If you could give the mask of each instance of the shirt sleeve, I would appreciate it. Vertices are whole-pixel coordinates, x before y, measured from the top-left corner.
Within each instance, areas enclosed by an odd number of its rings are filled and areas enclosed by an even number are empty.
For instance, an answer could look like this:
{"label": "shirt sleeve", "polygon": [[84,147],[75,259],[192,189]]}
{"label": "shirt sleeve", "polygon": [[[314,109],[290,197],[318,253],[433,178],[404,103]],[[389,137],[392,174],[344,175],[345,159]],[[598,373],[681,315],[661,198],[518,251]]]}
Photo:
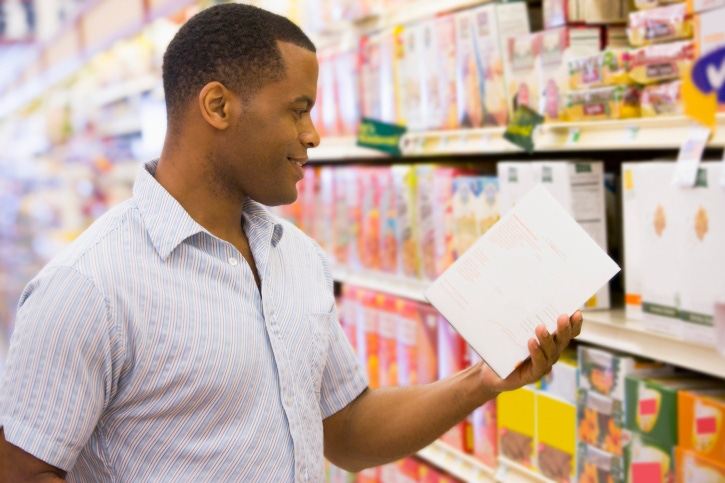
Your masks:
{"label": "shirt sleeve", "polygon": [[[330,323],[329,334],[329,346],[326,364],[324,368],[321,389],[321,403],[322,417],[327,418],[345,407],[364,391],[368,385],[367,377],[364,370],[360,365],[355,353],[339,322],[335,305],[333,304],[331,311],[334,316],[334,323]],[[334,291],[334,283],[331,270],[326,256],[321,248],[317,243],[313,242],[318,255],[322,261],[329,290]]]}
{"label": "shirt sleeve", "polygon": [[114,367],[119,367],[123,352],[111,319],[105,297],[84,275],[69,267],[58,267],[41,273],[25,290],[21,299],[0,388],[0,423],[8,441],[47,463],[67,471],[71,470],[79,454],[93,433],[103,410],[109,403],[115,390]]}

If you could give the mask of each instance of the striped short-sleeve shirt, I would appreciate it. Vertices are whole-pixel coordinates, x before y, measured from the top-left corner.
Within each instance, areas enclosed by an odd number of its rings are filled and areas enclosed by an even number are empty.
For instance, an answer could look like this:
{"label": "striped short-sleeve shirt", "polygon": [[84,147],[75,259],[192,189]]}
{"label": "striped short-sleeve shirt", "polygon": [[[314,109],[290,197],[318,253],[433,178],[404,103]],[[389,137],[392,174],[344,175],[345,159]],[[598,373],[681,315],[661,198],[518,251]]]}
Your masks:
{"label": "striped short-sleeve shirt", "polygon": [[320,247],[291,224],[274,218],[264,207],[250,200],[244,204],[243,223],[261,280],[261,295],[250,268],[235,247],[203,229],[154,178],[155,162],[139,170],[132,198],[106,213],[37,275],[22,295],[0,389],[0,422],[7,440],[48,463],[68,471],[68,481],[99,482],[211,481],[323,481],[322,420],[343,408],[366,388],[366,378],[337,321],[331,273]]}

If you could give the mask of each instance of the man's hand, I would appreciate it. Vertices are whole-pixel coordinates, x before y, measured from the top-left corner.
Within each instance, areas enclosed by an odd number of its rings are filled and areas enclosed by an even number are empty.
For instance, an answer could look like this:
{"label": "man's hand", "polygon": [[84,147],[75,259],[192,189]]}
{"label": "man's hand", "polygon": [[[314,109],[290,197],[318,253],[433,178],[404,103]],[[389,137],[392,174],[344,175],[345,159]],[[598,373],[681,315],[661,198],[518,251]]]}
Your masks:
{"label": "man's hand", "polygon": [[536,327],[536,339],[530,339],[528,344],[530,358],[522,363],[505,379],[499,378],[491,368],[484,363],[482,368],[485,385],[499,392],[513,390],[534,382],[549,372],[571,340],[579,335],[581,331],[583,319],[581,312],[577,310],[570,319],[565,313],[557,318],[557,331],[551,335],[543,325]]}

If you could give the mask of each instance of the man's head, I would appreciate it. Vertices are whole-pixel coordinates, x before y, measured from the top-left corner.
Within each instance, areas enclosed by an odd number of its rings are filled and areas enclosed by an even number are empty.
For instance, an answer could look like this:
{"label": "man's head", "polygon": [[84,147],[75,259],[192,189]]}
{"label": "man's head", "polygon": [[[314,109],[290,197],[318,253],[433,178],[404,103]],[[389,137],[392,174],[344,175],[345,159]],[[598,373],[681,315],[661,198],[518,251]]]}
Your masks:
{"label": "man's head", "polygon": [[244,100],[249,100],[264,84],[282,79],[285,75],[285,67],[278,42],[287,42],[315,53],[315,46],[299,27],[286,18],[256,7],[240,4],[222,4],[203,10],[184,24],[168,46],[163,58],[163,82],[170,125],[174,125],[182,115],[190,102],[195,102],[201,89],[210,82],[218,81],[237,94]]}
{"label": "man's head", "polygon": [[307,150],[319,145],[319,137],[313,125],[310,114],[317,92],[318,65],[314,46],[301,30],[286,18],[247,5],[225,4],[210,8],[191,18],[179,31],[170,44],[164,58],[163,75],[169,121],[168,142],[177,146],[175,159],[187,158],[196,171],[190,176],[203,176],[198,180],[210,194],[236,203],[249,197],[266,205],[291,204],[297,197],[296,184],[304,175],[300,165],[307,161]]}

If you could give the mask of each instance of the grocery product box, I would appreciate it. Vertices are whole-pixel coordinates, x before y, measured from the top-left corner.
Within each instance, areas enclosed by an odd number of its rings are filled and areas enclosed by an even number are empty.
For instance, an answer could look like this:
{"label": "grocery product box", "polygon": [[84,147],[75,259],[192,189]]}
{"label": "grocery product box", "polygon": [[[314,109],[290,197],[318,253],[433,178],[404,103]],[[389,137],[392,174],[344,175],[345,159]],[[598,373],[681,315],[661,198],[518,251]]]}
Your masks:
{"label": "grocery product box", "polygon": [[676,3],[671,5],[651,9],[635,11],[629,14],[628,33],[631,45],[639,47],[652,44],[692,38],[693,34],[693,27],[691,18],[687,13],[686,3]]}
{"label": "grocery product box", "polygon": [[497,403],[495,399],[488,402],[474,411],[471,416],[471,423],[473,435],[473,455],[490,468],[495,468],[498,463],[497,410]]}
{"label": "grocery product box", "polygon": [[569,77],[569,87],[574,90],[630,83],[629,75],[627,71],[630,57],[628,50],[608,48],[604,51],[596,54],[577,57],[568,61]]}
{"label": "grocery product box", "polygon": [[700,165],[695,186],[690,189],[681,189],[679,198],[684,218],[683,225],[681,258],[685,262],[680,265],[679,279],[680,283],[680,315],[683,322],[682,336],[686,340],[713,346],[716,340],[716,333],[714,324],[715,304],[720,301],[725,293],[725,213],[725,189],[719,184],[724,162],[705,162]]}
{"label": "grocery product box", "polygon": [[420,276],[427,280],[435,280],[438,275],[436,265],[436,230],[444,223],[443,219],[436,219],[437,212],[435,208],[435,182],[436,166],[431,164],[420,164],[415,166],[416,190],[415,207],[416,211],[415,215],[418,228],[418,250],[420,265]]}
{"label": "grocery product box", "polygon": [[509,112],[513,113],[519,106],[525,106],[538,112],[540,104],[540,96],[541,88],[537,66],[541,44],[541,36],[536,33],[507,38],[505,60],[504,62],[509,106]]}
{"label": "grocery product box", "polygon": [[535,397],[534,391],[528,388],[522,388],[517,390],[500,394],[497,399],[497,421],[499,441],[498,440],[499,454],[529,468],[533,468],[535,452],[534,439],[536,428]]}
{"label": "grocery product box", "polygon": [[683,390],[678,395],[678,438],[679,444],[682,448],[695,451],[705,457],[721,463],[725,463],[725,431],[723,427],[723,420],[725,416],[725,390]]}
{"label": "grocery product box", "polygon": [[678,80],[661,84],[647,86],[643,89],[641,99],[641,113],[642,117],[672,116],[682,115],[684,112],[684,106],[682,100],[682,82]]}
{"label": "grocery product box", "polygon": [[357,324],[357,348],[358,360],[366,369],[369,381],[369,386],[372,388],[380,387],[380,366],[379,361],[380,345],[379,322],[380,311],[379,309],[380,301],[376,293],[368,290],[358,289],[358,298],[360,301],[360,317]]}
{"label": "grocery product box", "polygon": [[604,27],[604,34],[605,38],[604,45],[606,48],[617,49],[629,49],[629,39],[627,33],[627,29],[625,25],[608,25]]}
{"label": "grocery product box", "polygon": [[[451,376],[470,366],[470,354],[468,346],[462,336],[442,317],[438,317],[438,374],[440,379]],[[461,451],[472,452],[472,438],[470,434],[470,418],[456,425],[442,436],[441,440]]]}
{"label": "grocery product box", "polygon": [[703,56],[725,45],[725,25],[722,20],[725,13],[725,2],[721,2],[720,7],[698,13],[693,17],[694,21],[694,35],[696,52],[698,58]]}
{"label": "grocery product box", "polygon": [[626,427],[631,431],[640,433],[647,436],[651,440],[657,441],[661,447],[666,448],[669,452],[678,442],[678,429],[677,425],[678,411],[678,392],[685,389],[690,389],[711,387],[717,382],[713,379],[700,377],[694,374],[684,374],[659,377],[650,377],[626,376]]}
{"label": "grocery product box", "polygon": [[537,470],[552,481],[561,482],[575,481],[576,469],[577,440],[576,407],[572,404],[542,392],[536,392],[536,466]]}
{"label": "grocery product box", "polygon": [[360,185],[357,177],[358,167],[345,167],[338,170],[336,182],[337,188],[336,193],[337,203],[335,227],[335,245],[336,259],[339,264],[353,268],[361,268],[360,256],[362,209],[360,191]]}
{"label": "grocery product box", "polygon": [[[572,216],[579,224],[597,243],[602,249],[607,250],[607,241],[603,163],[599,161],[592,162],[586,161],[538,161],[532,163],[532,171],[535,183],[540,182]],[[585,308],[597,309],[610,307],[610,286],[606,284],[586,302]]]}
{"label": "grocery product box", "polygon": [[357,170],[361,211],[361,222],[358,245],[361,267],[372,270],[381,270],[380,232],[381,220],[380,210],[382,191],[381,186],[382,172],[387,168],[365,167]]}
{"label": "grocery product box", "polygon": [[397,326],[399,318],[397,312],[396,298],[390,295],[378,294],[379,318],[379,356],[380,378],[380,387],[398,386],[397,334],[398,330]]}
{"label": "grocery product box", "polygon": [[701,456],[694,451],[685,449],[681,447],[675,447],[675,453],[676,483],[704,482],[721,483],[725,482],[725,464]]}
{"label": "grocery product box", "polygon": [[579,345],[578,349],[579,367],[579,387],[588,391],[597,393],[623,402],[625,398],[625,379],[627,375],[661,375],[671,370],[663,363],[651,361],[633,356],[608,351],[591,347]]}
{"label": "grocery product box", "polygon": [[566,93],[565,106],[567,117],[572,122],[635,118],[640,116],[640,88],[630,85],[618,84],[620,85],[607,86],[577,91],[570,91]]}
{"label": "grocery product box", "polygon": [[403,386],[408,386],[417,383],[418,377],[418,310],[415,302],[401,298],[396,298],[395,303],[395,311],[397,318],[396,343],[397,373],[398,385]]}
{"label": "grocery product box", "polygon": [[374,467],[365,469],[357,473],[356,479],[356,483],[382,483],[382,472],[381,467]]}
{"label": "grocery product box", "polygon": [[425,91],[424,76],[425,70],[424,65],[426,60],[423,56],[423,28],[421,24],[414,24],[405,27],[402,33],[402,44],[399,48],[403,51],[404,61],[403,69],[398,81],[403,84],[400,89],[402,96],[402,107],[405,124],[410,132],[426,130],[426,115],[424,111],[424,99]]}
{"label": "grocery product box", "polygon": [[537,67],[539,77],[538,84],[541,90],[540,95],[540,103],[535,109],[544,116],[546,121],[566,121],[565,98],[565,92],[569,90],[569,62],[573,59],[598,53],[601,48],[601,29],[597,27],[564,27],[537,33],[540,37],[539,48],[539,59]]}
{"label": "grocery product box", "polygon": [[502,215],[508,213],[535,185],[536,181],[533,174],[532,168],[530,163],[521,161],[515,161],[511,162],[497,162],[497,175],[500,188],[500,210]]}
{"label": "grocery product box", "polygon": [[420,471],[422,464],[419,460],[413,457],[407,457],[396,462],[398,470],[396,483],[417,483],[419,480]]}
{"label": "grocery product box", "polygon": [[672,446],[667,445],[658,440],[634,433],[630,442],[626,445],[625,452],[626,482],[631,483],[668,483],[674,480],[675,473],[674,462],[674,455]]}
{"label": "grocery product box", "polygon": [[357,338],[359,318],[358,315],[362,310],[357,287],[347,284],[343,284],[342,291],[342,295],[340,311],[340,321],[344,332],[353,349],[357,352],[358,350]]}
{"label": "grocery product box", "polygon": [[580,0],[581,6],[580,6],[582,18],[586,23],[595,24],[618,24],[626,22],[630,11],[630,2],[625,0]]}
{"label": "grocery product box", "polygon": [[424,303],[416,303],[417,315],[417,378],[411,377],[411,384],[425,384],[433,382],[439,379],[438,366],[438,331],[439,319],[443,318],[431,305]]}
{"label": "grocery product box", "polygon": [[415,204],[416,196],[416,168],[413,164],[395,165],[391,167],[397,214],[397,236],[398,262],[397,273],[402,276],[413,278],[419,278],[420,272],[419,252],[420,248],[417,209]]}
{"label": "grocery product box", "polygon": [[686,73],[690,71],[695,55],[695,45],[693,41],[688,40],[684,41],[652,45],[633,50],[629,54],[629,65],[628,70],[630,79],[636,83],[646,85],[679,79]]}
{"label": "grocery product box", "polygon": [[580,442],[578,445],[577,462],[577,481],[584,483],[625,483],[625,470],[624,459]]}
{"label": "grocery product box", "polygon": [[334,56],[333,63],[336,85],[337,98],[335,105],[339,114],[341,126],[341,135],[348,136],[357,134],[358,126],[361,114],[360,111],[360,88],[359,81],[360,77],[358,67],[357,50],[353,49],[346,49],[339,52]]}
{"label": "grocery product box", "polygon": [[431,124],[429,129],[454,129],[458,127],[457,95],[456,88],[456,44],[455,21],[453,14],[445,14],[434,18],[434,29],[435,57],[428,57],[427,61],[435,64],[437,68],[428,71],[429,81],[435,78],[434,84],[438,87],[437,96],[431,96],[428,100],[433,107],[428,111]]}
{"label": "grocery product box", "polygon": [[361,115],[366,118],[381,120],[382,116],[381,69],[381,36],[379,32],[371,35],[361,37],[360,41],[359,56]]}
{"label": "grocery product box", "polygon": [[380,226],[379,230],[380,238],[379,242],[380,258],[380,269],[387,273],[397,274],[398,270],[400,253],[399,254],[398,233],[398,213],[397,204],[398,200],[397,187],[394,183],[393,174],[391,169],[380,168],[377,173],[380,195],[379,208]]}
{"label": "grocery product box", "polygon": [[623,444],[622,431],[625,421],[623,401],[604,396],[592,391],[581,389],[579,393],[579,399],[577,405],[577,426],[578,440],[591,446],[619,457],[623,457]]}
{"label": "grocery product box", "polygon": [[671,185],[676,163],[670,162],[642,163],[636,170],[636,193],[639,212],[639,244],[643,324],[649,330],[664,333],[681,338],[683,325],[680,319],[679,307],[680,303],[680,272],[682,236],[686,229],[683,225],[682,204],[680,197],[682,188]]}
{"label": "grocery product box", "polygon": [[577,350],[568,347],[561,355],[557,363],[552,366],[551,372],[542,378],[539,385],[540,390],[552,396],[574,405],[577,403],[578,379],[578,359]]}
{"label": "grocery product box", "polygon": [[495,177],[477,176],[457,176],[453,182],[453,212],[455,228],[454,237],[455,256],[458,258],[500,219],[500,211],[498,181]]}

